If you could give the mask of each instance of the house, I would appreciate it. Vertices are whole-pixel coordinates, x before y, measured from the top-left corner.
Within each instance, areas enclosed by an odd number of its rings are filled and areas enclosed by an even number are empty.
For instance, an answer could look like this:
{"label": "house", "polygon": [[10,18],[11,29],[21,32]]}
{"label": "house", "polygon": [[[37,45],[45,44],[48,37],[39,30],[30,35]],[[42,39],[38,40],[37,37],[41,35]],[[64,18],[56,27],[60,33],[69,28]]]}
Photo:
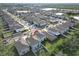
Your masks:
{"label": "house", "polygon": [[56,24],[51,26],[50,25],[48,29],[49,31],[47,32],[50,32],[56,35],[59,31],[60,34],[62,34],[68,30],[69,30],[70,23],[68,21],[64,21],[62,20],[60,21]]}
{"label": "house", "polygon": [[66,30],[66,28],[62,27],[56,27],[58,32],[60,32],[62,35]]}
{"label": "house", "polygon": [[56,39],[58,37],[56,36],[50,32],[46,31],[43,31],[43,32],[50,41],[52,41]]}
{"label": "house", "polygon": [[41,44],[41,42],[33,38],[32,35],[25,40],[27,40],[29,45],[30,45],[32,51],[35,52],[39,51],[42,47]]}
{"label": "house", "polygon": [[56,31],[60,31],[58,32],[63,33],[67,31],[68,29],[69,31],[69,28],[74,26],[76,24],[70,21],[62,21],[62,23],[57,25],[55,28],[56,29],[58,30]]}
{"label": "house", "polygon": [[20,36],[19,35],[19,39],[15,38],[15,44],[16,42],[15,46],[17,49],[20,55],[22,55],[26,53],[30,50],[30,48],[31,46],[31,50],[34,52],[35,52],[39,51],[42,47],[41,42],[37,40],[34,38],[33,37],[31,33],[31,31],[27,31],[24,35]]}
{"label": "house", "polygon": [[26,40],[27,36],[21,36],[23,37],[19,37],[15,39],[15,46],[19,54],[19,55],[23,55],[30,51],[30,48],[28,42]]}
{"label": "house", "polygon": [[72,26],[76,25],[76,23],[72,21],[68,21],[69,27],[74,27]]}
{"label": "house", "polygon": [[55,29],[58,29],[56,30],[62,34],[68,30],[69,28],[68,24],[66,23],[62,24],[61,24],[55,27]]}
{"label": "house", "polygon": [[56,29],[56,28],[48,28],[48,30],[47,28],[48,32],[58,36],[59,34],[60,36],[60,32],[57,30]]}
{"label": "house", "polygon": [[63,30],[61,31],[65,32],[70,29],[68,28],[70,27],[74,24],[70,23],[72,22],[66,21],[61,24],[56,27],[61,29],[59,30]]}
{"label": "house", "polygon": [[33,28],[32,33],[33,38],[41,42],[45,40],[46,36],[44,33],[43,34],[41,30],[34,29]]}

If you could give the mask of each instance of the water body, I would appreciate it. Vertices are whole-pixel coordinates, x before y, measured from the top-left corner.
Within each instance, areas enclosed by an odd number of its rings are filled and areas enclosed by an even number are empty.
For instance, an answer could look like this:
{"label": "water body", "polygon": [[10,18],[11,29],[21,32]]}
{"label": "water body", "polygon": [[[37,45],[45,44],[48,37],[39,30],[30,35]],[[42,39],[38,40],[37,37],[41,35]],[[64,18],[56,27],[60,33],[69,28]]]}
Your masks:
{"label": "water body", "polygon": [[42,8],[41,10],[49,11],[50,10],[56,10],[58,8]]}

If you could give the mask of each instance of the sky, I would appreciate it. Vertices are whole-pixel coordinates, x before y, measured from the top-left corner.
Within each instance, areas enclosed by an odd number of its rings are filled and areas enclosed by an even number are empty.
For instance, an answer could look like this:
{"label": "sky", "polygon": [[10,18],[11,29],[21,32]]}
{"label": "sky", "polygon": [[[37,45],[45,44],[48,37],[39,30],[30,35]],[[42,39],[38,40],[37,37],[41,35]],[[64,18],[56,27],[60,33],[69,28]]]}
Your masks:
{"label": "sky", "polygon": [[79,0],[0,0],[0,3],[79,3]]}

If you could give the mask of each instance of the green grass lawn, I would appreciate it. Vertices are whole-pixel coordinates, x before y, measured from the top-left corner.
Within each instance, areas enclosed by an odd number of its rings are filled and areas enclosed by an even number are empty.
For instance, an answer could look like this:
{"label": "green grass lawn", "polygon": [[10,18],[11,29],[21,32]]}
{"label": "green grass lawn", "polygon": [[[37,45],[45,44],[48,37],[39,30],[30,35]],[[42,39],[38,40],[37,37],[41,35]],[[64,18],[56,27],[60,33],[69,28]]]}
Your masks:
{"label": "green grass lawn", "polygon": [[[67,39],[66,40],[63,46],[63,50],[62,48],[64,54],[71,55],[77,55],[75,53],[77,52],[75,51],[79,50],[79,49],[77,49],[79,44],[78,41],[79,43],[79,31],[74,30],[76,31],[70,32],[71,34],[69,37],[71,38]],[[76,45],[76,43],[77,43],[77,44]]]}
{"label": "green grass lawn", "polygon": [[4,46],[0,45],[1,46],[0,49],[0,55],[5,56],[12,56],[16,55],[17,57],[18,53],[14,45],[15,44],[11,44],[7,46],[2,45]]}

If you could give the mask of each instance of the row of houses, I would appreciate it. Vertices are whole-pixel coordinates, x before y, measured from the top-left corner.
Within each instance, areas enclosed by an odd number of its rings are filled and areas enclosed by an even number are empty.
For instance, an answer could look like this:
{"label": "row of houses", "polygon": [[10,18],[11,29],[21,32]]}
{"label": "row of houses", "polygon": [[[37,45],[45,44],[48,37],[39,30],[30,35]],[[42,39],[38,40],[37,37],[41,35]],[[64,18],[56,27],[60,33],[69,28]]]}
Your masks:
{"label": "row of houses", "polygon": [[42,48],[42,43],[40,42],[42,42],[46,39],[44,38],[48,38],[48,40],[52,41],[56,39],[58,36],[59,35],[64,33],[69,30],[69,28],[73,26],[75,24],[69,21],[63,21],[59,23],[54,26],[55,25],[51,25],[46,28],[42,29],[31,29],[31,31],[29,33],[31,34],[27,35],[28,33],[25,35],[21,36],[17,39],[15,39],[15,47],[17,48],[18,52],[20,55],[24,55],[25,54],[31,50],[34,52],[40,51],[38,50]]}
{"label": "row of houses", "polygon": [[19,36],[18,38],[15,38],[15,46],[19,54],[19,55],[23,55],[30,51],[31,50],[34,52],[36,52],[42,48],[41,42],[44,41],[45,37],[45,35],[37,30],[32,30],[30,34],[31,35],[28,35],[28,31],[26,35]]}
{"label": "row of houses", "polygon": [[[3,13],[4,13],[3,19],[5,22],[5,24],[6,22],[8,27],[11,31],[12,30],[16,32],[20,32],[25,30],[27,29],[23,27],[25,26],[21,25],[24,23],[26,25],[24,21],[22,21],[22,24],[21,24],[17,22],[18,21],[20,21],[18,19],[14,17],[13,19],[10,14],[9,16],[6,11],[5,13],[5,9]],[[14,20],[14,19],[18,20],[16,21]]]}
{"label": "row of houses", "polygon": [[[31,25],[35,25],[34,26],[39,28],[43,28],[49,23],[47,22],[51,22],[57,19],[59,20],[59,18],[64,18],[64,17],[60,15],[59,17],[52,12],[48,12],[50,11],[46,12],[40,11],[42,12],[38,11],[40,12],[35,12],[23,13],[19,13],[19,14],[16,12],[17,15],[15,16],[18,16],[26,22],[27,22]],[[58,12],[57,14],[59,14]],[[27,10],[26,9],[26,11],[27,11]]]}

